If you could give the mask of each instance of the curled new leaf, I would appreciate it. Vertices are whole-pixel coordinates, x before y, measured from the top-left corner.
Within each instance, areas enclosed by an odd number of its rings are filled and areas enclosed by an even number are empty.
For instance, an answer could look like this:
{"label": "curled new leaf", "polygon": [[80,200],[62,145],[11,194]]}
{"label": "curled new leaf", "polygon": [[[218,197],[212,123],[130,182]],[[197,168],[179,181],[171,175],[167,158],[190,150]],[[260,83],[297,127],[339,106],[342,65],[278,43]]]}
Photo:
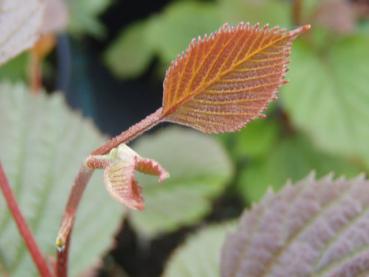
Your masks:
{"label": "curled new leaf", "polygon": [[175,60],[167,71],[164,83],[164,91],[162,116],[165,120],[193,127],[207,133],[215,133],[239,130],[249,121],[260,116],[269,102],[275,98],[278,88],[283,84],[292,42],[298,35],[309,29],[308,25],[289,31],[279,28],[260,27],[242,23],[234,27],[226,24],[215,33],[210,36],[193,40],[186,52]]}
{"label": "curled new leaf", "polygon": [[369,181],[361,176],[351,180],[344,179],[332,180],[331,176],[316,180],[311,176],[293,186],[288,185],[280,192],[274,195],[271,193],[266,196],[260,204],[256,205],[249,211],[245,212],[237,230],[227,238],[222,251],[221,268],[222,276],[232,277],[237,276],[360,276],[366,276],[369,270]]}
{"label": "curled new leaf", "polygon": [[164,168],[161,167],[156,161],[144,158],[140,156],[125,144],[121,144],[118,148],[114,148],[108,155],[97,156],[97,155],[89,157],[86,162],[86,166],[90,168],[104,168],[104,181],[107,189],[111,196],[132,209],[139,210],[144,210],[144,203],[140,188],[134,175],[136,170],[148,174],[158,176],[160,182],[169,177],[169,175]]}

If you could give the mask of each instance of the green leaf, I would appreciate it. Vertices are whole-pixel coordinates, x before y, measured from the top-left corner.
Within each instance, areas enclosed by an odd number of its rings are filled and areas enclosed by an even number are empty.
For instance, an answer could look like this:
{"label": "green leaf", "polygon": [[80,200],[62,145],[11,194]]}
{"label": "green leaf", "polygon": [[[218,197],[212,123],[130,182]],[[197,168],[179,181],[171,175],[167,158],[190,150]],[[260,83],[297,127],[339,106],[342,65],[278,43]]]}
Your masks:
{"label": "green leaf", "polygon": [[276,194],[270,193],[258,204],[254,205],[251,210],[245,211],[235,232],[228,237],[222,249],[221,260],[221,276],[263,276],[267,277],[278,276],[366,276],[369,270],[369,181],[362,176],[349,180],[342,178],[333,180],[331,175],[316,181],[314,176],[310,176],[294,185],[286,185],[283,190]]}
{"label": "green leaf", "polygon": [[220,10],[222,17],[222,21],[227,22],[234,24],[238,23],[241,21],[254,23],[258,22],[262,24],[278,25],[284,27],[290,27],[290,5],[288,1],[278,0],[220,0],[218,9]]}
{"label": "green leaf", "polygon": [[[302,10],[301,8],[302,13],[301,15],[303,23],[308,23],[317,11],[319,8],[319,6],[325,1],[317,0],[305,0],[300,2],[302,2]],[[326,0],[325,2],[327,2]]]}
{"label": "green leaf", "polygon": [[[91,124],[67,108],[61,95],[57,93],[50,97],[43,94],[36,96],[31,95],[23,85],[0,84],[0,157],[17,200],[36,239],[46,256],[54,256],[56,251],[55,242],[63,211],[72,183],[80,165],[91,149],[102,143],[104,139]],[[124,211],[121,205],[111,200],[102,183],[101,173],[93,177],[88,187],[78,212],[73,238],[70,260],[70,274],[75,276],[95,263],[112,244],[113,236],[120,224]],[[6,271],[11,276],[37,276],[35,268],[3,200],[0,205],[0,269]]]}
{"label": "green leaf", "polygon": [[111,4],[112,0],[66,0],[67,6],[68,4],[70,14],[69,21],[69,28],[71,32],[77,35],[82,35],[83,33],[87,33],[96,37],[100,37],[104,34],[105,30],[99,21],[98,16]]}
{"label": "green leaf", "polygon": [[160,185],[154,177],[140,176],[139,182],[143,187],[143,193],[145,201],[145,210],[141,212],[133,212],[130,217],[131,222],[136,230],[144,236],[151,238],[159,234],[175,230],[183,226],[195,223],[211,210],[211,200],[222,192],[232,174],[232,168],[229,160],[224,150],[218,142],[212,138],[188,129],[174,128],[168,128],[153,135],[147,136],[139,140],[133,147],[140,155],[154,159],[160,163],[170,174],[170,178]]}
{"label": "green leaf", "polygon": [[148,25],[151,21],[142,21],[129,26],[128,29],[124,30],[109,48],[105,54],[104,58],[107,65],[117,77],[127,78],[131,78],[143,73],[150,61],[154,53],[154,47],[147,39],[146,33]]}
{"label": "green leaf", "polygon": [[368,68],[369,52],[369,36],[352,36],[333,42],[329,48],[323,53],[317,53],[303,43],[298,43],[292,52],[292,63],[288,78],[290,82],[284,89],[282,95],[285,106],[294,124],[312,137],[316,144],[327,151],[342,154],[357,159],[364,160],[369,167],[369,130],[368,126],[369,118]]}
{"label": "green leaf", "polygon": [[359,22],[358,27],[358,32],[359,32],[364,35],[368,35],[369,33],[369,20],[367,20],[369,19],[365,20],[361,22]]}
{"label": "green leaf", "polygon": [[253,202],[258,201],[264,194],[270,185],[276,190],[280,189],[287,179],[297,180],[307,175],[310,171],[315,171],[318,176],[324,175],[330,172],[335,172],[339,175],[343,174],[347,176],[353,176],[359,173],[359,169],[348,162],[336,156],[324,154],[315,149],[308,140],[302,137],[292,137],[284,140],[274,147],[273,151],[270,152],[267,159],[254,160],[242,173],[238,185],[245,200]]}
{"label": "green leaf", "polygon": [[165,277],[186,277],[190,276],[213,277],[220,276],[219,268],[220,252],[227,233],[234,229],[234,224],[227,223],[219,225],[209,226],[192,235],[179,247],[175,250],[174,254],[170,257],[163,275]]}
{"label": "green leaf", "polygon": [[168,63],[175,58],[178,54],[185,50],[193,38],[205,33],[209,34],[217,30],[218,26],[222,24],[219,10],[216,5],[209,3],[203,3],[188,1],[176,2],[167,7],[163,13],[152,19],[152,21],[149,25],[147,32],[149,43],[153,44],[156,48],[164,62]]}

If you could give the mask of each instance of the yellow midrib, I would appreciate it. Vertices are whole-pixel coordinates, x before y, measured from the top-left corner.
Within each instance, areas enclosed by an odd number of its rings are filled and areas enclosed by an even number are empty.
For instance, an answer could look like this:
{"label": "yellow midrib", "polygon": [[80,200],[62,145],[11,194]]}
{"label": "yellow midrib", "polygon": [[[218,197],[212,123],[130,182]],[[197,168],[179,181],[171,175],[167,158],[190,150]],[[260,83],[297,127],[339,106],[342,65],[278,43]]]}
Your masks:
{"label": "yellow midrib", "polygon": [[219,73],[216,77],[209,81],[205,83],[196,90],[186,96],[184,93],[185,97],[184,97],[180,100],[170,107],[166,108],[167,107],[162,107],[164,108],[163,112],[163,116],[166,116],[172,112],[179,106],[191,98],[198,95],[203,91],[207,89],[209,86],[218,81],[224,76],[231,72],[236,68],[242,64],[243,64],[250,60],[254,56],[258,54],[279,42],[287,38],[291,38],[288,31],[287,35],[273,41],[269,43],[265,46],[258,49],[246,56],[245,58],[231,66],[229,69]]}

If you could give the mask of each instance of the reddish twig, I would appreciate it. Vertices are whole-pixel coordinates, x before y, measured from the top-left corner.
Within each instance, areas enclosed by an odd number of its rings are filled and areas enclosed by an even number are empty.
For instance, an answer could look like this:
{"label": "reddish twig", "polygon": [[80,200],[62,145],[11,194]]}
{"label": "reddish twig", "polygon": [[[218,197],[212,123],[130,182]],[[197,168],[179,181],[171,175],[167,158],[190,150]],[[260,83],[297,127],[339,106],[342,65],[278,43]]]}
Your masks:
{"label": "reddish twig", "polygon": [[293,24],[297,26],[302,24],[302,17],[303,1],[301,0],[293,0],[292,3],[292,20]]}
{"label": "reddish twig", "polygon": [[39,272],[40,276],[47,277],[53,276],[48,265],[41,252],[19,208],[16,200],[10,186],[0,162],[0,187],[7,203],[9,209],[16,223],[18,230],[21,235],[32,258]]}
{"label": "reddish twig", "polygon": [[42,71],[41,67],[42,67],[41,61],[37,55],[32,51],[31,52],[30,56],[29,69],[29,80],[32,94],[38,94],[40,91],[42,87]]}
{"label": "reddish twig", "polygon": [[[58,277],[67,277],[68,254],[70,246],[71,234],[77,209],[84,191],[91,176],[94,170],[86,168],[83,164],[76,178],[68,199],[60,229],[59,230],[56,243],[58,248],[56,270]],[[105,154],[122,143],[126,143],[132,140],[161,122],[162,118],[161,116],[162,108],[159,109],[144,119],[110,140],[100,147],[92,151],[91,155],[101,155]]]}
{"label": "reddish twig", "polygon": [[162,119],[162,108],[160,108],[136,124],[132,126],[127,130],[123,132],[119,135],[111,139],[106,143],[102,146],[94,150],[91,154],[94,155],[101,155],[106,154],[112,149],[122,143],[127,143],[153,127],[159,123]]}
{"label": "reddish twig", "polygon": [[77,209],[88,182],[92,176],[93,170],[88,169],[84,166],[82,166],[79,171],[72,188],[69,197],[65,210],[62,221],[61,226],[59,230],[58,235],[56,242],[57,248],[58,248],[57,257],[56,272],[58,277],[63,277],[67,276],[68,266],[68,256],[71,233],[73,227]]}
{"label": "reddish twig", "polygon": [[57,261],[55,270],[56,274],[56,276],[60,277],[61,276],[68,276],[68,260],[70,243],[71,237],[71,233],[69,233],[66,239],[65,246],[63,250],[64,251],[58,251],[57,254]]}

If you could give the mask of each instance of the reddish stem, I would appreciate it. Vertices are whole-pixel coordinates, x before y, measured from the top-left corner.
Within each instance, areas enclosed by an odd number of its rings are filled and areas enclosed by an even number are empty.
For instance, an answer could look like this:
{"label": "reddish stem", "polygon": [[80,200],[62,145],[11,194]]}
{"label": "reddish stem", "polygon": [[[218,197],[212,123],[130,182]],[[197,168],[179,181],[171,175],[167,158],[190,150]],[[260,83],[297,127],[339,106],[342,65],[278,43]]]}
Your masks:
{"label": "reddish stem", "polygon": [[302,21],[302,17],[303,1],[301,0],[293,0],[292,5],[292,20],[293,24],[297,26],[301,25]]}
{"label": "reddish stem", "polygon": [[56,272],[58,277],[63,277],[67,276],[68,266],[68,256],[70,240],[76,214],[76,212],[88,182],[92,176],[93,170],[87,169],[84,165],[80,169],[70,193],[63,217],[60,229],[59,230],[57,239],[56,243],[58,248],[57,257]]}
{"label": "reddish stem", "polygon": [[29,73],[29,80],[31,88],[31,92],[34,94],[38,94],[40,92],[42,85],[42,76],[41,61],[37,55],[32,50],[31,52],[30,58]]}
{"label": "reddish stem", "polygon": [[94,150],[91,154],[94,155],[103,155],[108,153],[112,148],[116,147],[122,143],[127,143],[153,127],[159,123],[162,119],[162,108],[160,108],[136,124],[132,126],[127,130],[123,132],[119,135],[111,139],[106,143],[100,147]]}
{"label": "reddish stem", "polygon": [[[84,191],[91,176],[92,176],[93,170],[82,166],[76,178],[68,199],[60,229],[58,234],[57,243],[58,248],[56,270],[58,277],[67,277],[68,254],[70,246],[71,234],[77,209],[82,197]],[[144,132],[161,122],[162,118],[162,108],[159,109],[139,122],[117,136],[113,138],[100,147],[94,150],[90,155],[103,155],[108,153],[112,149],[122,143],[126,143],[132,140]]]}
{"label": "reddish stem", "polygon": [[66,240],[67,239],[65,243],[65,249],[64,247],[63,251],[58,251],[57,254],[57,261],[55,270],[56,274],[57,277],[63,277],[68,276],[68,265],[69,249],[70,245],[71,233],[67,236]]}
{"label": "reddish stem", "polygon": [[16,224],[19,232],[20,233],[37,268],[39,272],[40,276],[47,277],[53,276],[50,270],[48,264],[44,258],[24,218],[19,208],[16,200],[10,186],[0,162],[0,185],[2,192]]}

